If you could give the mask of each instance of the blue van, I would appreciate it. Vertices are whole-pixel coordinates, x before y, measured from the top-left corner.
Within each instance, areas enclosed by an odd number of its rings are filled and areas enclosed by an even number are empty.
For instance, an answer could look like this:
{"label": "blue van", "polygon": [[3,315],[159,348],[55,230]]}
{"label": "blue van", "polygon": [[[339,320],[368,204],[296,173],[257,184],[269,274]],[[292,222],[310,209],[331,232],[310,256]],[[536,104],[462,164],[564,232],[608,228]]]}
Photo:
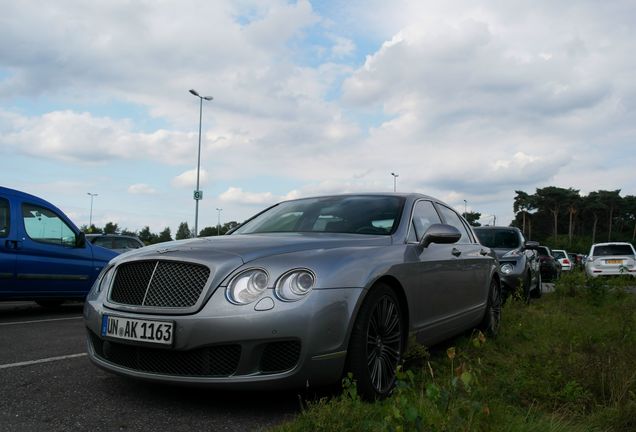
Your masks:
{"label": "blue van", "polygon": [[0,300],[33,300],[44,306],[57,306],[65,300],[83,300],[105,264],[118,253],[94,245],[86,241],[84,233],[79,230],[62,211],[41,198],[16,190],[0,187]]}

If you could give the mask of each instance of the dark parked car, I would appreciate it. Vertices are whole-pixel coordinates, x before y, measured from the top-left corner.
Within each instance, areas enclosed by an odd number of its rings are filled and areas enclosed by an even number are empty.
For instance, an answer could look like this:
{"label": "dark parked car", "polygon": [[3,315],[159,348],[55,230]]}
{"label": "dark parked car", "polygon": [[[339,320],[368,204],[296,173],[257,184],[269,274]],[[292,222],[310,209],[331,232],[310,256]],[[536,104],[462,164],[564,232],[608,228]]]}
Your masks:
{"label": "dark parked car", "polygon": [[553,256],[551,251],[549,247],[545,246],[538,246],[540,269],[542,280],[551,282],[556,281],[560,277],[562,269],[560,262]]}
{"label": "dark parked car", "polygon": [[87,234],[86,239],[95,245],[103,247],[114,251],[120,253],[126,252],[143,247],[144,243],[138,238],[134,236],[111,234]]}
{"label": "dark parked car", "polygon": [[532,241],[526,241],[519,229],[514,227],[499,227],[490,226],[472,228],[482,244],[494,250],[499,261],[502,278],[502,287],[505,291],[504,296],[511,293],[519,287],[523,287],[523,296],[527,301],[531,297],[541,297],[541,277],[536,249],[540,243]]}
{"label": "dark parked car", "polygon": [[62,211],[41,198],[16,190],[0,187],[0,300],[33,300],[44,306],[57,306],[67,299],[83,300],[103,267],[116,253],[94,246],[85,240],[84,235]]}
{"label": "dark parked car", "polygon": [[479,243],[470,227],[456,211],[434,198],[417,194],[366,194],[308,198],[279,203],[254,216],[229,235],[183,240],[150,246],[118,256],[104,269],[84,305],[90,359],[97,365],[112,372],[138,379],[224,388],[268,388],[319,386],[338,382],[346,371],[352,371],[361,395],[368,399],[389,395],[395,383],[397,366],[403,358],[409,334],[430,345],[479,325],[493,335],[498,330],[501,304],[499,272],[495,254]]}

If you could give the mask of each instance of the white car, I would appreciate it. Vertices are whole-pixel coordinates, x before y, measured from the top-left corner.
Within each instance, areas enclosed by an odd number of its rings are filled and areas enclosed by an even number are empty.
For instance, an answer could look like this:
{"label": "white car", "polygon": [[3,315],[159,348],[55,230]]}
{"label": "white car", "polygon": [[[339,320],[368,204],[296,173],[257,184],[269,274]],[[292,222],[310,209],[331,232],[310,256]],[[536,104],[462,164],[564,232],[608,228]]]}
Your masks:
{"label": "white car", "polygon": [[585,266],[587,276],[592,277],[611,275],[629,275],[636,278],[636,252],[632,244],[624,242],[614,242],[610,243],[599,243],[592,245]]}
{"label": "white car", "polygon": [[560,263],[562,267],[562,271],[569,271],[573,269],[573,263],[570,259],[568,253],[564,250],[558,250],[552,249],[552,253],[555,259],[557,259]]}

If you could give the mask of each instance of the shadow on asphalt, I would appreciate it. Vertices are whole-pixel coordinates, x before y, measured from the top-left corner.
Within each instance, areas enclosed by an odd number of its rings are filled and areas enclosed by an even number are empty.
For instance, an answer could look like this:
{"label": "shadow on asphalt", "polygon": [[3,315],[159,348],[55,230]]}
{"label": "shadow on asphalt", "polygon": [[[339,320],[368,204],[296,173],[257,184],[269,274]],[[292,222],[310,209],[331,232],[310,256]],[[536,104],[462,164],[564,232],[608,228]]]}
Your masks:
{"label": "shadow on asphalt", "polygon": [[64,303],[58,307],[52,308],[46,308],[38,305],[34,302],[0,302],[0,320],[29,319],[41,318],[45,316],[48,318],[54,318],[57,316],[65,316],[78,314],[82,314],[83,302],[68,302]]}

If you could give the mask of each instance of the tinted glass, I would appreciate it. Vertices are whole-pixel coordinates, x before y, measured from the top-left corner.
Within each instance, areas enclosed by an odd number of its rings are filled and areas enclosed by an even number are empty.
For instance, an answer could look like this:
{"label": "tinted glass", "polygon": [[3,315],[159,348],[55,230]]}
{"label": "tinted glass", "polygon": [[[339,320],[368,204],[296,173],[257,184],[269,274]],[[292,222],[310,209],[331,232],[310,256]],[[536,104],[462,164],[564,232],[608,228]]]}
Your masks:
{"label": "tinted glass", "polygon": [[23,204],[22,209],[22,213],[25,229],[28,236],[35,241],[59,245],[72,246],[75,244],[75,233],[57,214],[46,208],[29,204]]}
{"label": "tinted glass", "polygon": [[123,238],[114,238],[113,240],[112,238],[113,248],[114,249],[126,249],[127,247],[127,239]]}
{"label": "tinted glass", "polygon": [[562,251],[555,250],[554,252],[553,250],[553,256],[558,259],[562,259],[567,257],[566,256]]}
{"label": "tinted glass", "polygon": [[630,245],[624,245],[615,244],[611,245],[595,246],[593,250],[593,256],[600,256],[623,255],[634,255],[634,251]]}
{"label": "tinted glass", "polygon": [[485,246],[492,248],[509,249],[515,249],[521,246],[521,239],[516,231],[507,229],[483,229],[475,228],[474,230],[479,240],[479,242]]}
{"label": "tinted glass", "polygon": [[102,237],[98,237],[94,239],[93,244],[94,244],[101,247],[108,248],[112,248],[112,241],[110,238]]}
{"label": "tinted glass", "polygon": [[543,246],[538,247],[538,251],[539,255],[546,256],[552,256],[550,251],[547,247]]}
{"label": "tinted glass", "polygon": [[10,223],[10,219],[9,204],[8,200],[0,198],[0,238],[7,237],[9,233]]}
{"label": "tinted glass", "polygon": [[143,245],[140,241],[133,239],[127,239],[127,247],[133,249],[139,248],[143,246]]}
{"label": "tinted glass", "polygon": [[280,203],[252,219],[231,234],[241,234],[279,232],[323,232],[389,235],[397,228],[404,203],[404,199],[400,197],[386,196],[340,196],[330,197],[305,199]]}
{"label": "tinted glass", "polygon": [[432,224],[441,223],[439,216],[433,205],[430,201],[418,201],[414,207],[411,225],[409,235],[409,242],[419,242],[426,231]]}
{"label": "tinted glass", "polygon": [[458,214],[454,211],[442,205],[439,205],[439,208],[446,221],[446,223],[458,229],[461,234],[461,237],[458,243],[467,243],[471,242],[470,236],[469,236],[467,231]]}

